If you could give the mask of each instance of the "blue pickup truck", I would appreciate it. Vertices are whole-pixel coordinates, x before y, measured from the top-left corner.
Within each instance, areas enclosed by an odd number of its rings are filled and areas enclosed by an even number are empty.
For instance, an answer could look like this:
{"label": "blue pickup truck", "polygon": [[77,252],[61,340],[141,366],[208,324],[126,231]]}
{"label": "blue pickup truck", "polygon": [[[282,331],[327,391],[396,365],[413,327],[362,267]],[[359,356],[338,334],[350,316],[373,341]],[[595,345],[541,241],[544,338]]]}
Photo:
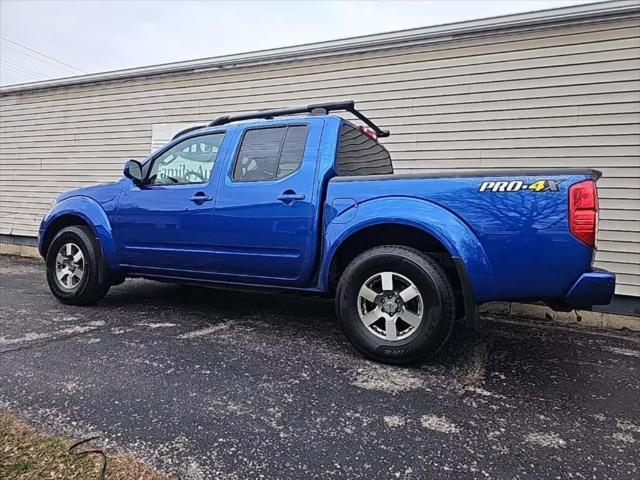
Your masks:
{"label": "blue pickup truck", "polygon": [[[99,302],[111,287],[133,276],[174,283],[285,289],[335,296],[337,314],[348,338],[361,353],[377,361],[399,364],[417,363],[434,354],[447,341],[456,320],[464,318],[469,327],[479,327],[478,305],[490,301],[544,302],[559,311],[610,303],[616,286],[614,274],[593,267],[598,211],[597,181],[601,173],[591,169],[492,170],[394,174],[390,153],[377,139],[389,135],[355,107],[353,100],[217,118],[208,125],[187,129],[142,162],[128,160],[123,178],[114,183],[77,189],[60,195],[42,222],[38,241],[39,251],[46,260],[48,285],[55,296],[65,304],[84,305]],[[335,111],[348,111],[365,125],[359,126],[336,115]]]}

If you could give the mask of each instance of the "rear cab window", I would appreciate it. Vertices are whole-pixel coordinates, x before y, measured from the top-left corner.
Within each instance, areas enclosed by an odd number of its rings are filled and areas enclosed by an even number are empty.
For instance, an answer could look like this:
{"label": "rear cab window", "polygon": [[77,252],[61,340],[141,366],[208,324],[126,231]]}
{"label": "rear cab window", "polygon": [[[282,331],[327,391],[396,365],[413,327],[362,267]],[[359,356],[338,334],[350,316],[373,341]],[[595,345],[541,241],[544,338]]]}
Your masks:
{"label": "rear cab window", "polygon": [[372,175],[393,174],[393,168],[391,158],[387,149],[379,143],[375,139],[364,133],[358,128],[347,122],[343,122],[341,128],[340,132],[338,152],[336,162],[336,173],[340,176]]}
{"label": "rear cab window", "polygon": [[233,182],[249,182],[277,180],[287,177],[299,169],[303,158],[309,127],[305,125],[293,125],[289,126],[265,127],[248,129],[244,133],[233,171],[232,178]]}

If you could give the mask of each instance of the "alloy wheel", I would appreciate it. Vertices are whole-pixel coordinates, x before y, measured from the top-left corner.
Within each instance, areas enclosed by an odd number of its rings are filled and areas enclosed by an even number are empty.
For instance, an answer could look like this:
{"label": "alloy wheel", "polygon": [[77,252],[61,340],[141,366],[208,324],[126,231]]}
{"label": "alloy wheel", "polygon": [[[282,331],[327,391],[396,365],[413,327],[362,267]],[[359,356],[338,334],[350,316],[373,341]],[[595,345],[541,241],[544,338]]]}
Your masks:
{"label": "alloy wheel", "polygon": [[406,277],[396,272],[385,271],[376,274],[368,278],[360,288],[357,301],[360,318],[368,331],[380,338],[390,341],[404,340],[415,333],[423,320],[424,306],[422,295],[414,283]]}
{"label": "alloy wheel", "polygon": [[62,245],[56,257],[56,262],[55,266],[56,274],[56,280],[60,288],[67,290],[71,290],[77,286],[81,281],[85,272],[85,258],[79,246],[74,243],[70,242]]}

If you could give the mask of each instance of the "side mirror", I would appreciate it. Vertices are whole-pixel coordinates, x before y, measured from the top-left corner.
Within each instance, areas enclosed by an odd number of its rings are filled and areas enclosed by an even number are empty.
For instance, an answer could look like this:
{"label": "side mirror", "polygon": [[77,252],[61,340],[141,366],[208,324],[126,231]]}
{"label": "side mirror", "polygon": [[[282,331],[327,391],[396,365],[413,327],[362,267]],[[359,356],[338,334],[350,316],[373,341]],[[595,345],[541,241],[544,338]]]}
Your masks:
{"label": "side mirror", "polygon": [[124,176],[132,180],[135,185],[141,185],[143,179],[142,170],[142,165],[138,161],[134,160],[128,160],[124,166],[123,172]]}

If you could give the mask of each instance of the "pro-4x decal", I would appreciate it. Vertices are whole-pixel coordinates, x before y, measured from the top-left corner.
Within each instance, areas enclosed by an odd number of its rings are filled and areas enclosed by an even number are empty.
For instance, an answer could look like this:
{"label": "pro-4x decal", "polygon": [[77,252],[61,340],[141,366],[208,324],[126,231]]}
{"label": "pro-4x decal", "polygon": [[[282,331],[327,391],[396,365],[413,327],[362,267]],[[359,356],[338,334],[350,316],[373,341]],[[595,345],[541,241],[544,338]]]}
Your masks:
{"label": "pro-4x decal", "polygon": [[529,184],[519,180],[495,181],[484,181],[479,188],[478,192],[515,192],[525,190],[537,192],[555,192],[559,191],[559,185],[565,180],[549,180],[541,179]]}

